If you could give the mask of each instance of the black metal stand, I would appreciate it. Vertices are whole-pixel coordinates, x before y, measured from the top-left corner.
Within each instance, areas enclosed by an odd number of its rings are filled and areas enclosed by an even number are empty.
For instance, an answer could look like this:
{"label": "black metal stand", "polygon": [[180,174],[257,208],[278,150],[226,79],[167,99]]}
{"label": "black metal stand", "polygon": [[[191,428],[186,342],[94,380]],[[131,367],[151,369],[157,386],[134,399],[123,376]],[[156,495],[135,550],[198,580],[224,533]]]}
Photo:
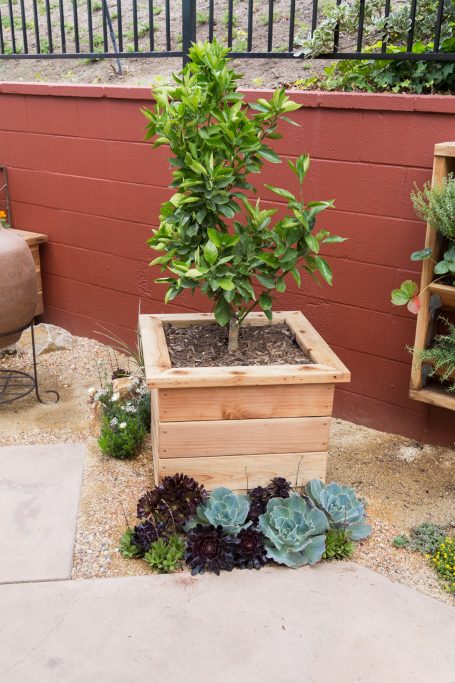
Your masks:
{"label": "black metal stand", "polygon": [[[33,320],[22,328],[6,333],[0,334],[0,337],[6,337],[21,332],[30,327],[31,331],[33,362],[33,375],[17,370],[0,369],[0,405],[13,402],[28,395],[34,390],[36,395],[37,400],[41,403],[50,403],[50,401],[45,401],[41,398],[38,381],[34,329],[34,323]],[[60,398],[58,391],[53,390],[43,392],[47,394],[54,394],[57,398],[52,402],[57,403]]]}

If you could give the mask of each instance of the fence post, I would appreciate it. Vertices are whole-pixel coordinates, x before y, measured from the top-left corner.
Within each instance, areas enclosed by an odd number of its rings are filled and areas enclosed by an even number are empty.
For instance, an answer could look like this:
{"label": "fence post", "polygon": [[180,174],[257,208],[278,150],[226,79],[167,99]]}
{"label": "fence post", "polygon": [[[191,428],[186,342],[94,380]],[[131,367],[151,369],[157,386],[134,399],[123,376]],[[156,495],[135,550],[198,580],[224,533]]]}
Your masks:
{"label": "fence post", "polygon": [[189,50],[192,43],[196,41],[196,8],[197,0],[182,0],[182,40],[183,62],[183,67],[189,62]]}

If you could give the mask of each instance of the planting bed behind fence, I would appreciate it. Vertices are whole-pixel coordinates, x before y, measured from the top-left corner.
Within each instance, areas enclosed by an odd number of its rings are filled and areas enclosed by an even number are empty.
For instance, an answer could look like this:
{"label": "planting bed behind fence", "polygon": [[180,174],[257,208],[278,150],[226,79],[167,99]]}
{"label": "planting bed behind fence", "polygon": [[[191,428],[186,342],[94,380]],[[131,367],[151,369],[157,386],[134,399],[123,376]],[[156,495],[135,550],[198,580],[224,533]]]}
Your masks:
{"label": "planting bed behind fence", "polygon": [[[336,200],[336,208],[323,218],[321,225],[349,238],[330,255],[329,245],[326,249],[335,273],[333,289],[327,290],[308,281],[300,292],[291,284],[281,303],[284,309],[301,309],[352,371],[352,384],[336,389],[335,415],[380,429],[403,434],[416,439],[450,445],[455,439],[455,423],[452,413],[408,399],[411,356],[405,348],[414,341],[415,318],[390,304],[390,291],[406,278],[415,278],[420,264],[409,264],[408,253],[423,247],[425,225],[416,219],[409,197],[414,181],[420,185],[430,177],[434,143],[454,139],[455,103],[450,97],[313,93],[292,93],[305,107],[293,115],[302,127],[289,127],[283,142],[278,143],[280,153],[291,158],[307,150],[313,161],[306,183],[308,196]],[[152,282],[158,271],[148,266],[152,254],[145,243],[151,227],[156,226],[160,204],[169,197],[170,171],[164,146],[154,151],[142,140],[145,121],[139,107],[150,104],[150,90],[142,88],[1,84],[0,89],[0,164],[8,166],[14,227],[48,234],[42,262],[46,319],[80,335],[95,336],[106,328],[130,341],[134,337],[140,300],[142,312],[204,311],[205,301],[187,294],[165,308],[163,287]],[[267,164],[262,182],[293,187],[293,176],[288,166]],[[260,195],[267,206],[277,206],[276,197],[264,188]]]}

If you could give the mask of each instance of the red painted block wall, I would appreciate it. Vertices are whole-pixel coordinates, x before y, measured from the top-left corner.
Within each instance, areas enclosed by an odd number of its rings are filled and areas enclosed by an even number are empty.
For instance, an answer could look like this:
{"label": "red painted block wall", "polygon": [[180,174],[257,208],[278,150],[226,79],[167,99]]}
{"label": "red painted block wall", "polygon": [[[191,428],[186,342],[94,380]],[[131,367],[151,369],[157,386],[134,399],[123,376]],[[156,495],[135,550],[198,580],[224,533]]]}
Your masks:
{"label": "red painted block wall", "polygon": [[[305,106],[293,115],[302,127],[283,125],[284,140],[277,143],[278,152],[290,158],[307,151],[313,159],[304,194],[308,199],[336,199],[336,209],[326,214],[319,224],[349,238],[347,242],[326,249],[334,269],[334,288],[319,287],[308,281],[301,291],[291,285],[279,304],[282,309],[300,309],[311,320],[352,371],[352,384],[337,388],[335,414],[343,418],[422,441],[451,445],[455,440],[455,414],[408,399],[410,356],[405,347],[413,343],[415,320],[407,311],[390,305],[390,291],[404,279],[418,277],[418,265],[409,262],[409,253],[423,246],[424,225],[416,219],[409,197],[414,182],[420,185],[430,178],[434,143],[455,139],[455,98],[445,97],[312,93],[291,94]],[[160,204],[169,197],[170,171],[165,147],[154,151],[143,140],[145,120],[139,109],[152,103],[149,89],[93,86],[76,86],[0,83],[0,164],[8,166],[14,227],[47,233],[50,240],[43,253],[44,294],[47,320],[80,335],[95,336],[102,326],[125,338],[133,339],[140,301],[142,312],[165,312],[162,286],[152,283],[157,270],[147,266],[153,255],[145,244],[151,227],[156,226]],[[295,188],[295,179],[286,164],[267,166],[257,181]],[[168,306],[173,311],[206,310],[206,301],[200,296],[185,295]],[[259,192],[267,206],[275,205],[277,198],[263,187]],[[263,93],[248,93],[248,97],[268,96]]]}

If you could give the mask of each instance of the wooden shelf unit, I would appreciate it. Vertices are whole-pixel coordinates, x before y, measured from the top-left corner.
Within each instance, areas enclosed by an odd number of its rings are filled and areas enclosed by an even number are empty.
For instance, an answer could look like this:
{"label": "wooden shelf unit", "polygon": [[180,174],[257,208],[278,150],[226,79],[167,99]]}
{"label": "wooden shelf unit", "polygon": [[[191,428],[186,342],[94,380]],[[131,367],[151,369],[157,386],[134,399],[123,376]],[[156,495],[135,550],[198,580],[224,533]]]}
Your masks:
{"label": "wooden shelf unit", "polygon": [[[434,283],[434,261],[439,262],[445,249],[443,243],[437,231],[427,224],[425,246],[432,249],[433,257],[423,262],[421,285],[420,289],[422,306],[417,319],[409,396],[413,399],[455,411],[455,393],[450,393],[437,383],[425,385],[425,377],[419,357],[419,352],[429,346],[434,336],[436,328],[437,310],[455,311],[455,287],[445,285],[438,282]],[[435,144],[432,183],[433,187],[440,186],[449,173],[455,173],[455,141]],[[439,297],[439,306],[436,310],[433,304],[435,296]]]}
{"label": "wooden shelf unit", "polygon": [[44,313],[42,280],[41,275],[40,252],[40,245],[48,241],[47,235],[23,230],[13,229],[12,231],[23,238],[28,244],[34,260],[37,280],[38,298],[37,306],[35,312],[35,316],[38,316]]}

